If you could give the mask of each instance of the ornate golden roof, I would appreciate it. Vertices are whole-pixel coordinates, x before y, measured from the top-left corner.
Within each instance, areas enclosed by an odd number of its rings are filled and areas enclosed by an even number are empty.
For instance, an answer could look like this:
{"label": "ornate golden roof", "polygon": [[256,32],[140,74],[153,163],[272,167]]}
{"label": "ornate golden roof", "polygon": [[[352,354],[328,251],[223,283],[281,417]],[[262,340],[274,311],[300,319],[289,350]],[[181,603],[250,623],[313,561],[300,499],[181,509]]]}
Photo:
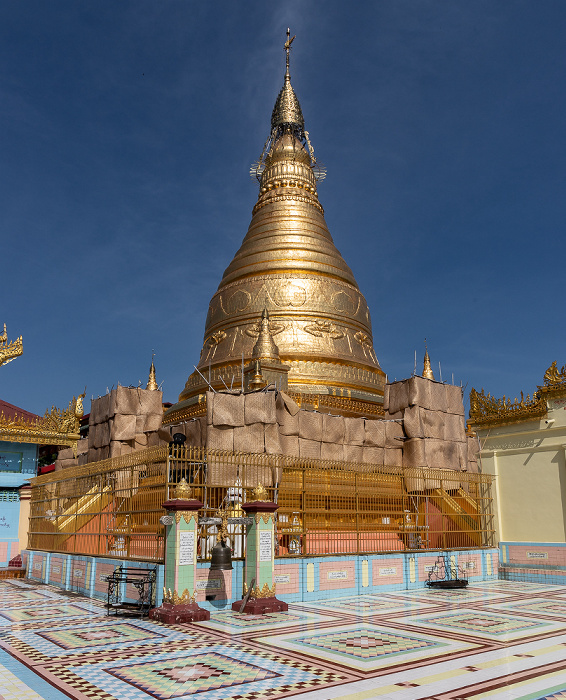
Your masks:
{"label": "ornate golden roof", "polygon": [[5,416],[3,411],[0,415],[0,440],[12,442],[16,442],[51,445],[64,445],[72,447],[76,450],[77,443],[80,438],[80,420],[84,414],[83,403],[84,393],[77,398],[73,398],[67,409],[63,410],[52,407],[51,411],[46,411],[43,417],[31,418],[16,415],[12,416]]}
{"label": "ornate golden roof", "polygon": [[0,336],[0,366],[8,363],[17,357],[23,354],[23,348],[22,335],[14,341],[9,342],[5,322],[3,332]]}
{"label": "ornate golden roof", "polygon": [[480,393],[472,388],[470,394],[470,418],[468,423],[472,428],[490,427],[512,423],[517,423],[544,417],[547,413],[547,399],[566,395],[566,364],[559,370],[555,360],[544,374],[544,384],[537,386],[538,391],[533,392],[532,398],[528,395],[524,398],[523,391],[513,402],[505,396],[500,399],[485,394],[483,387]]}
{"label": "ornate golden roof", "polygon": [[[239,377],[242,355],[246,363],[251,359],[262,329],[258,319],[265,308],[268,312],[271,341],[278,349],[281,362],[290,366],[288,390],[319,395],[336,394],[363,401],[381,402],[385,378],[374,351],[369,310],[352,272],[335,246],[325,221],[323,209],[318,199],[317,184],[320,174],[304,124],[301,108],[291,84],[288,61],[292,41],[288,32],[286,45],[287,65],[283,86],[273,110],[271,132],[263,152],[252,172],[259,178],[259,197],[253,209],[250,226],[240,248],[226,269],[217,291],[210,302],[198,368],[219,388],[223,386],[221,377],[230,385],[232,377]],[[189,377],[179,398],[180,402],[203,392],[206,384],[196,371]]]}

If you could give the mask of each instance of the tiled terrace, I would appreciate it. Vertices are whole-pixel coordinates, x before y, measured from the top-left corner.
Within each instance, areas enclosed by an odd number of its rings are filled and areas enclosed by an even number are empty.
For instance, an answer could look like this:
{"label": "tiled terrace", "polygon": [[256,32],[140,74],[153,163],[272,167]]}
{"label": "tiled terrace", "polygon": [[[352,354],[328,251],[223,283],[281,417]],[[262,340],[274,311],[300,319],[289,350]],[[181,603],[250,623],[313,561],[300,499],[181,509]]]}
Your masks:
{"label": "tiled terrace", "polygon": [[306,700],[359,700],[373,698],[400,700],[507,700],[511,698],[534,700],[566,698],[566,586],[503,581],[479,582],[462,591],[432,591],[425,589],[354,596],[290,605],[289,612],[255,617],[225,611],[214,613],[209,623],[168,626],[131,617],[107,617],[103,604],[50,587],[16,579],[0,581],[0,699],[19,700],[105,699],[130,700],[197,698],[201,700],[263,700],[296,697]]}

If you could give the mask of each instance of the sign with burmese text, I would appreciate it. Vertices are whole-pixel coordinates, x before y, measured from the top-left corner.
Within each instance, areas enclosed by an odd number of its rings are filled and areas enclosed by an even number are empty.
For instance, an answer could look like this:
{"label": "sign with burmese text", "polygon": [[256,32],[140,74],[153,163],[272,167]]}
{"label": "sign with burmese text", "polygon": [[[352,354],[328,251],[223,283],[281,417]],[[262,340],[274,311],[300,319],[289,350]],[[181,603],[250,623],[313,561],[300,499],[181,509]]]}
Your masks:
{"label": "sign with burmese text", "polygon": [[179,534],[179,553],[178,566],[194,564],[195,552],[195,531],[181,531]]}
{"label": "sign with burmese text", "polygon": [[272,543],[272,531],[261,531],[259,541],[259,561],[262,562],[271,561],[272,557],[272,552],[273,548]]}
{"label": "sign with burmese text", "polygon": [[327,574],[327,580],[344,580],[348,579],[348,574],[347,570],[340,570],[336,571],[328,571]]}

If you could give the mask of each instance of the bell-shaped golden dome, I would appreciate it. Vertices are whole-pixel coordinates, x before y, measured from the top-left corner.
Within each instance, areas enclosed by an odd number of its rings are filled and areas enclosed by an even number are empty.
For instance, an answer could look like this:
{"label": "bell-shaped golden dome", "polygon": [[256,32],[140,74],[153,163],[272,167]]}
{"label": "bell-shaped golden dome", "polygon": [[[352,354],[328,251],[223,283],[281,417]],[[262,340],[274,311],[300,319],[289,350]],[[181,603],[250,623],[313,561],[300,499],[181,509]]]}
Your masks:
{"label": "bell-shaped golden dome", "polygon": [[[254,173],[259,177],[260,189],[249,228],[240,248],[225,271],[217,291],[210,302],[202,351],[198,367],[217,387],[239,375],[242,358],[249,363],[262,328],[260,319],[265,308],[269,313],[269,330],[278,349],[281,362],[290,366],[288,377],[290,391],[300,394],[331,395],[364,401],[374,404],[381,403],[385,378],[374,351],[369,310],[350,269],[335,246],[326,224],[317,192],[317,167],[299,103],[291,85],[288,63],[283,85],[273,112],[271,134]],[[183,401],[206,389],[202,376],[195,372],[189,378],[178,400]],[[288,58],[290,44],[289,39],[286,48]]]}

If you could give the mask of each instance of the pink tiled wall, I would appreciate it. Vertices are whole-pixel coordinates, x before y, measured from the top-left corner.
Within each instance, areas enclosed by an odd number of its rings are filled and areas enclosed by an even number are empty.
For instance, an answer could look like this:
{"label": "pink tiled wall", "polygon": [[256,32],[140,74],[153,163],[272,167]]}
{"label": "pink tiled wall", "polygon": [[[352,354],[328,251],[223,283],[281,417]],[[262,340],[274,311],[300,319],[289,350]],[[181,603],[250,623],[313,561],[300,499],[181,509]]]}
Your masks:
{"label": "pink tiled wall", "polygon": [[[566,566],[566,546],[546,546],[543,544],[529,544],[525,545],[508,545],[508,562],[514,564],[524,564],[527,566],[533,565]],[[527,552],[546,554],[548,558],[527,558]]]}
{"label": "pink tiled wall", "polygon": [[52,556],[50,560],[49,582],[60,585],[64,579],[62,579],[63,573],[63,557],[58,557]]}
{"label": "pink tiled wall", "polygon": [[[340,561],[330,562],[321,561],[319,565],[319,588],[321,591],[326,590],[356,588],[356,577],[355,562],[351,560],[345,559]],[[327,574],[334,571],[347,571],[347,578],[329,579]]]}
{"label": "pink tiled wall", "polygon": [[[232,598],[232,570],[210,572],[208,568],[197,568],[197,582],[220,581],[220,587],[208,587],[204,589],[197,588],[196,602],[205,601],[207,595],[214,595],[216,600],[227,600]],[[183,592],[178,591],[179,595]]]}
{"label": "pink tiled wall", "polygon": [[436,565],[438,559],[438,555],[434,554],[435,555],[420,557],[418,560],[418,578],[420,581],[424,581],[428,580],[429,574],[427,567],[431,567]]}
{"label": "pink tiled wall", "polygon": [[[468,579],[475,577],[480,577],[483,575],[482,566],[482,558],[481,553],[475,553],[473,554],[465,554],[458,557],[458,565]],[[492,569],[496,569],[496,563],[492,555]],[[468,567],[467,564],[472,564],[472,567]]]}
{"label": "pink tiled wall", "polygon": [[287,565],[276,565],[274,572],[275,576],[282,575],[289,575],[289,583],[276,583],[276,593],[283,595],[284,594],[294,594],[299,592],[300,572],[299,564],[292,564]]}
{"label": "pink tiled wall", "polygon": [[499,552],[498,551],[494,553],[492,553],[492,558],[491,556],[492,562],[492,573],[496,573],[494,574],[497,575],[499,566],[500,564]]}
{"label": "pink tiled wall", "polygon": [[8,559],[8,543],[6,542],[0,542],[0,561],[4,561]]}
{"label": "pink tiled wall", "polygon": [[[392,558],[390,559],[375,559],[371,562],[372,568],[372,582],[374,586],[399,584],[403,583],[404,578],[403,571],[403,558]],[[380,575],[380,569],[392,569],[392,568],[396,569],[395,573]]]}
{"label": "pink tiled wall", "polygon": [[19,543],[17,542],[13,542],[11,543],[10,554],[10,559],[14,558],[15,557],[19,554]]}
{"label": "pink tiled wall", "polygon": [[115,566],[107,563],[99,562],[97,565],[96,570],[95,591],[100,594],[106,594],[108,589],[108,584],[104,577],[109,575],[113,573]]}
{"label": "pink tiled wall", "polygon": [[35,553],[33,559],[33,563],[31,571],[29,573],[30,578],[41,579],[42,577],[43,565],[44,559],[44,555]]}
{"label": "pink tiled wall", "polygon": [[83,589],[85,586],[86,571],[87,563],[83,561],[74,561],[71,566],[71,573],[70,584],[72,588],[78,587]]}

